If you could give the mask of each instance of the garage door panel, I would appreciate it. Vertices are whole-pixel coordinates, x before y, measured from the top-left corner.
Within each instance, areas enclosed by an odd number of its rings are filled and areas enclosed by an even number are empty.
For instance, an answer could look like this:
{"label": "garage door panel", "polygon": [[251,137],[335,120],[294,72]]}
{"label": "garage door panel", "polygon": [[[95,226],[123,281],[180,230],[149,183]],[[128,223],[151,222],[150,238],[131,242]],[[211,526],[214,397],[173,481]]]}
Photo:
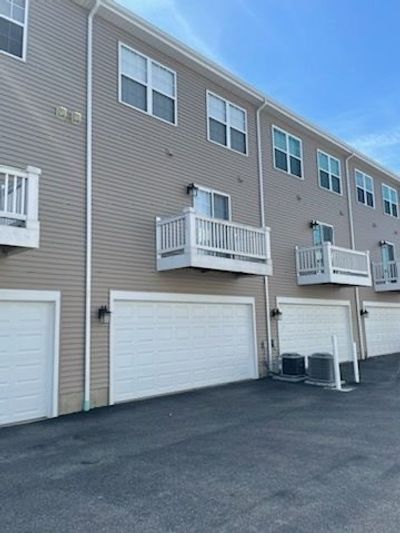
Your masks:
{"label": "garage door panel", "polygon": [[53,378],[52,372],[54,355],[53,351],[54,343],[54,309],[52,303],[30,302],[0,302],[0,424],[5,424],[45,417],[51,415],[51,405]]}
{"label": "garage door panel", "polygon": [[113,315],[113,378],[114,401],[118,402],[141,397],[151,396],[255,377],[255,360],[253,340],[253,329],[252,306],[248,304],[203,303],[191,302],[150,302],[142,301],[115,301]]}
{"label": "garage door panel", "polygon": [[373,357],[381,355],[400,352],[400,304],[398,307],[393,305],[383,306],[376,306],[364,301],[364,305],[368,310],[368,318],[364,319],[367,347],[367,353],[368,357]]}
{"label": "garage door panel", "polygon": [[317,301],[308,303],[283,303],[279,305],[282,312],[282,318],[279,322],[279,339],[280,353],[295,352],[308,356],[316,352],[327,352],[332,353],[332,335],[336,335],[338,342],[339,357],[341,361],[350,361],[352,356],[352,338],[351,319],[349,306],[332,303],[332,305],[327,304],[321,305]]}

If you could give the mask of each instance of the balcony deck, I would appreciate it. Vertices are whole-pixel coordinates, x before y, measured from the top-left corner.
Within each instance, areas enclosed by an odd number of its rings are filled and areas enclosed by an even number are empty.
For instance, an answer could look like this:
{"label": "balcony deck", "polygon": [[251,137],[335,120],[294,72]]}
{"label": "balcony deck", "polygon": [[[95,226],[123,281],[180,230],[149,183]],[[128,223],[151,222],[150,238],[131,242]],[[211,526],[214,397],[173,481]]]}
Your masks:
{"label": "balcony deck", "polygon": [[184,268],[198,268],[204,270],[226,271],[240,274],[267,275],[272,275],[272,267],[270,243],[270,228],[259,228],[212,218],[196,214],[192,208],[187,208],[182,215],[168,218],[157,218],[156,222],[157,242],[157,271],[163,271]]}
{"label": "balcony deck", "polygon": [[370,266],[369,253],[339,247],[326,242],[323,245],[310,247],[296,247],[296,259],[297,281],[299,285],[308,285],[331,284],[357,286],[371,286],[372,282]]}
{"label": "balcony deck", "polygon": [[40,173],[39,169],[32,167],[28,167],[23,171],[0,165],[0,247],[3,252],[8,253],[11,251],[26,248],[38,248],[40,229],[38,218],[38,185]]}
{"label": "balcony deck", "polygon": [[392,261],[385,264],[381,262],[379,263],[373,263],[372,267],[373,271],[374,287],[376,292],[400,292],[400,260],[396,261]]}

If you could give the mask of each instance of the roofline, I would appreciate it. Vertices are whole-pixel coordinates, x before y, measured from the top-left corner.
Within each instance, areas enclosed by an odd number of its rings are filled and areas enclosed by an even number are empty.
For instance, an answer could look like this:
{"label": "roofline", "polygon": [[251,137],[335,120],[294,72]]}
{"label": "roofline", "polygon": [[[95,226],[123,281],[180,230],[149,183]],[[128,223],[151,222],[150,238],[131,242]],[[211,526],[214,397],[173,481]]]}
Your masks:
{"label": "roofline", "polygon": [[264,95],[254,87],[241,79],[225,68],[196,51],[179,40],[170,35],[118,3],[113,0],[102,0],[102,5],[111,11],[133,23],[142,30],[153,36],[171,48],[177,51],[204,68],[210,71],[241,90],[247,93],[262,103],[264,100]]}
{"label": "roofline", "polygon": [[[240,78],[228,70],[203,55],[141,17],[137,15],[114,0],[101,0],[101,5],[112,12],[138,27],[143,31],[151,35],[162,42],[167,46],[174,49],[202,67],[208,70],[229,83],[248,94],[260,102],[260,106],[264,104],[294,121],[301,126],[336,146],[350,155],[354,154],[358,159],[395,180],[400,182],[400,176],[333,135],[325,131],[318,126],[298,115],[283,105],[275,101],[252,85],[245,82]],[[82,3],[84,0],[74,0]]]}

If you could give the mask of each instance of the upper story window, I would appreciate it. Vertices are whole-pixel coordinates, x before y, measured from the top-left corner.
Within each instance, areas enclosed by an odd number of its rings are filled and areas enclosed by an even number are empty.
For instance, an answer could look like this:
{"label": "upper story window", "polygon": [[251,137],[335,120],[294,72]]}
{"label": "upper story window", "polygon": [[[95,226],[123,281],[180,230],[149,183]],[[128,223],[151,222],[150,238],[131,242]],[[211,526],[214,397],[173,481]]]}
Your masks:
{"label": "upper story window", "polygon": [[209,140],[227,147],[243,154],[247,154],[247,114],[245,110],[224,99],[207,91],[208,138]]}
{"label": "upper story window", "polygon": [[231,216],[230,209],[230,197],[226,194],[214,190],[201,187],[198,187],[194,199],[194,205],[195,211],[199,214],[214,218],[225,220],[230,220]]}
{"label": "upper story window", "polygon": [[356,185],[357,197],[358,202],[370,207],[375,208],[374,186],[373,178],[357,170],[355,172]]}
{"label": "upper story window", "polygon": [[168,68],[124,45],[120,44],[119,52],[120,56],[119,61],[120,65],[119,96],[120,102],[124,103],[144,112],[154,116],[169,123],[176,124],[176,73]]}
{"label": "upper story window", "polygon": [[313,226],[313,242],[314,246],[320,246],[324,243],[329,243],[334,244],[334,227],[328,224],[317,222]]}
{"label": "upper story window", "polygon": [[278,169],[300,178],[303,178],[302,163],[302,141],[296,137],[274,126],[273,127],[274,164],[274,167]]}
{"label": "upper story window", "polygon": [[27,9],[28,0],[0,0],[0,52],[2,52],[18,58],[24,59],[25,55],[26,37]]}
{"label": "upper story window", "polygon": [[318,160],[319,178],[319,182],[321,187],[330,191],[340,194],[342,193],[341,186],[341,169],[339,160],[321,151],[318,151]]}
{"label": "upper story window", "polygon": [[393,188],[382,183],[382,192],[384,209],[384,213],[398,218],[398,195],[397,191]]}

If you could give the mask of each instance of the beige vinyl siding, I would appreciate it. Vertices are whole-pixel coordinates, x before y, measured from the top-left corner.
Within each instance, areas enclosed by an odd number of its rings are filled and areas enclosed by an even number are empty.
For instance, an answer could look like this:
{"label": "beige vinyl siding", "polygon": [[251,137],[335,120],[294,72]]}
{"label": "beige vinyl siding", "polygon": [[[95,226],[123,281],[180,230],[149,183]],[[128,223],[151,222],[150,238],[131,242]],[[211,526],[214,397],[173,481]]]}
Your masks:
{"label": "beige vinyl siding", "polygon": [[[256,110],[252,105],[208,81],[185,66],[154,50],[133,37],[120,31],[99,17],[95,23],[95,56],[94,159],[94,182],[93,305],[94,309],[108,302],[110,290],[151,291],[250,296],[256,298],[256,310],[260,369],[263,370],[261,341],[266,339],[265,308],[262,277],[239,276],[226,272],[202,272],[188,269],[159,273],[155,270],[155,216],[180,214],[185,206],[190,205],[191,199],[186,193],[186,186],[192,182],[230,194],[232,203],[232,220],[239,222],[260,226],[256,142]],[[118,74],[117,69],[118,41],[125,43],[175,71],[177,75],[178,126],[169,125],[118,102]],[[206,89],[208,89],[247,109],[249,156],[242,155],[207,141]],[[95,404],[107,403],[109,375],[108,329],[94,320],[92,378],[93,397]]]}
{"label": "beige vinyl siding", "polygon": [[[356,159],[352,159],[349,164],[350,180],[352,191],[352,199],[356,246],[361,249],[370,250],[371,262],[382,262],[381,249],[378,243],[382,240],[386,240],[394,244],[397,258],[400,258],[400,219],[384,214],[383,208],[382,183],[386,184],[394,188],[400,193],[400,183],[370,167],[364,163]],[[355,168],[372,177],[374,181],[375,203],[375,209],[365,206],[357,202],[356,188],[355,183]],[[387,302],[400,303],[400,293],[392,292],[375,292],[373,287],[371,288],[360,288],[360,296],[362,300],[382,302]]]}
{"label": "beige vinyl siding", "polygon": [[25,63],[0,54],[0,121],[2,125],[0,136],[0,163],[22,168],[31,165],[41,168],[39,207],[40,229],[40,249],[0,258],[0,287],[4,289],[45,289],[61,291],[60,408],[61,413],[79,410],[82,404],[83,374],[84,276],[85,129],[84,122],[79,127],[57,120],[54,113],[55,106],[59,105],[85,113],[85,68],[86,12],[68,0],[55,0],[49,9],[48,2],[30,1],[27,58]]}
{"label": "beige vinyl siding", "polygon": [[[262,143],[266,216],[266,223],[271,227],[272,239],[272,254],[274,265],[274,274],[270,281],[270,308],[277,307],[277,297],[284,297],[349,300],[352,304],[353,324],[354,337],[358,338],[354,299],[354,288],[331,285],[298,286],[296,278],[295,246],[313,246],[313,238],[310,222],[314,219],[334,226],[335,245],[350,248],[350,226],[347,201],[344,154],[337,149],[278,113],[272,114],[269,110],[262,113]],[[272,124],[301,139],[303,148],[303,180],[274,168],[273,155]],[[321,150],[339,159],[341,166],[342,195],[335,194],[320,187],[318,173],[317,150]],[[279,354],[277,323],[273,318],[271,323],[274,348],[273,352],[275,357]]]}

